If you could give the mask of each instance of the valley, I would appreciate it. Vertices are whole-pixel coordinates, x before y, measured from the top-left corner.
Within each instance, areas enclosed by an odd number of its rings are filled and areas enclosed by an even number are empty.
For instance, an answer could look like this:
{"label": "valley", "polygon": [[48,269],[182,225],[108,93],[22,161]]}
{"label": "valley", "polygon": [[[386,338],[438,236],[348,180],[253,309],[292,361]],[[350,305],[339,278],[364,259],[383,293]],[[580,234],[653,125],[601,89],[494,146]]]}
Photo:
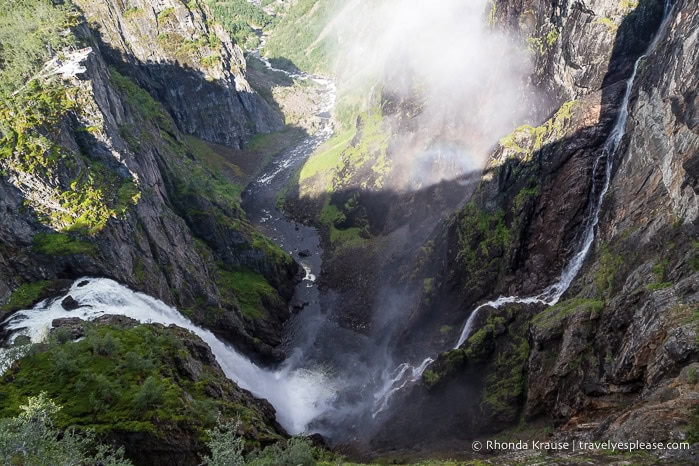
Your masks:
{"label": "valley", "polygon": [[[112,464],[435,464],[694,464],[699,433],[699,307],[699,186],[697,7],[691,0],[585,1],[440,0],[440,4],[319,0],[70,1],[10,0],[1,17],[2,99],[0,203],[0,423],[8,433],[0,457],[13,464],[69,464],[43,455],[66,448],[88,465],[107,453]],[[13,447],[19,427],[58,430],[28,449]],[[23,424],[28,409],[38,409],[49,424]],[[87,447],[67,445],[75,434]]]}

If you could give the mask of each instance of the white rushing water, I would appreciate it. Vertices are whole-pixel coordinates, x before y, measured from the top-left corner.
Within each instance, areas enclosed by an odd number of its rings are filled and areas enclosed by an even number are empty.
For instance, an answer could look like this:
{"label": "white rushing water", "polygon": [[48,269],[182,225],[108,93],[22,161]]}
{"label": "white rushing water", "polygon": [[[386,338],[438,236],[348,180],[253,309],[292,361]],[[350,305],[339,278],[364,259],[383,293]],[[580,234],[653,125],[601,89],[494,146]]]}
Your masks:
{"label": "white rushing water", "polygon": [[[629,101],[640,63],[654,50],[663,35],[668,23],[672,6],[671,0],[665,0],[662,22],[653,40],[644,53],[635,61],[632,74],[626,81],[626,88],[615,124],[606,141],[600,154],[593,163],[591,186],[592,208],[588,216],[577,252],[562,270],[559,280],[535,296],[502,296],[494,300],[483,303],[474,309],[465,323],[458,339],[452,349],[457,349],[463,345],[472,333],[474,323],[481,311],[486,308],[499,308],[504,305],[513,303],[555,305],[570,286],[580,271],[593,244],[603,201],[610,187],[613,164],[613,158],[625,133],[629,110]],[[374,416],[385,409],[391,396],[411,382],[419,379],[433,359],[428,357],[415,367],[405,362],[399,366],[391,379],[377,391]],[[604,177],[601,189],[597,186],[596,174],[600,165],[604,163]],[[407,380],[404,374],[408,372],[412,375]]]}
{"label": "white rushing water", "polygon": [[[46,336],[54,319],[66,317],[78,317],[85,320],[91,320],[106,314],[124,315],[144,323],[158,323],[166,325],[174,325],[190,330],[208,344],[227,377],[234,381],[241,387],[250,391],[258,397],[267,399],[276,409],[278,422],[290,433],[295,434],[304,432],[309,422],[328,409],[335,397],[336,390],[331,381],[323,372],[306,369],[293,370],[288,362],[275,371],[261,368],[208,331],[194,324],[175,309],[156,299],[142,293],[135,292],[110,279],[98,278],[88,278],[75,281],[68,292],[82,307],[72,311],[65,310],[61,305],[62,298],[43,301],[30,310],[19,311],[8,319],[5,328],[11,332],[11,342],[18,335],[28,335],[33,342],[41,342]],[[89,281],[85,286],[79,286],[83,280]]]}

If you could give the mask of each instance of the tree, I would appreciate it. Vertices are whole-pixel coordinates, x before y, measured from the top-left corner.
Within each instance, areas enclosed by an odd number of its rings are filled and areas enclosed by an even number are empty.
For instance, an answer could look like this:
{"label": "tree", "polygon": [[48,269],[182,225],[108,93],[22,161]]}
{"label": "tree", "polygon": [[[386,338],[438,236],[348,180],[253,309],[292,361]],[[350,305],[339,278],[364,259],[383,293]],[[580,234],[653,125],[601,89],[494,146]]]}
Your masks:
{"label": "tree", "polygon": [[72,429],[61,431],[53,426],[53,417],[60,411],[61,407],[48,398],[47,394],[43,392],[38,397],[28,397],[26,405],[20,406],[21,412],[17,417],[0,419],[0,463],[16,465],[75,466],[87,464],[100,464],[104,466],[132,466],[131,462],[123,457],[123,449],[115,450],[96,441],[92,432],[80,433]]}

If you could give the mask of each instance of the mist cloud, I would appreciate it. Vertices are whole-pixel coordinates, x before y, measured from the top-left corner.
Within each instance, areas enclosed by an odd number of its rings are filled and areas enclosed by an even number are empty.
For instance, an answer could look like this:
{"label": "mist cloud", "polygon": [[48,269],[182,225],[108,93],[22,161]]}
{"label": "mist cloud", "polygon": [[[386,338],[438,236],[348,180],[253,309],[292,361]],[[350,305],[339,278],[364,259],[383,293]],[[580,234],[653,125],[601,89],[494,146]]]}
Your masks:
{"label": "mist cloud", "polygon": [[487,23],[488,0],[411,0],[355,0],[347,5],[333,23],[338,39],[336,75],[341,94],[364,92],[376,95],[378,90],[412,108],[413,115],[400,114],[400,121],[393,121],[392,127],[397,136],[394,140],[394,167],[393,188],[400,189],[420,187],[484,168],[490,150],[500,138],[525,121],[527,112],[523,90],[532,69],[530,56],[522,44],[500,32],[494,31]]}

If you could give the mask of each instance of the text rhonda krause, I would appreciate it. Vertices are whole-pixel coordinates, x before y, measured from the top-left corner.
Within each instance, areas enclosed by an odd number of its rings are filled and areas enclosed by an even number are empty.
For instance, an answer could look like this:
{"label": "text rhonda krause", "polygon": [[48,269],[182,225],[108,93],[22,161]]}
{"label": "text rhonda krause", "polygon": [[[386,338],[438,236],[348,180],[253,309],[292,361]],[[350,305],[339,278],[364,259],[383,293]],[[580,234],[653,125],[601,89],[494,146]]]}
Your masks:
{"label": "text rhonda krause", "polygon": [[645,450],[684,450],[689,449],[689,442],[645,442],[639,441],[619,442],[607,441],[597,442],[575,441],[564,442],[546,441],[517,441],[505,442],[494,440],[486,440],[486,448],[490,450],[593,450],[622,451]]}

